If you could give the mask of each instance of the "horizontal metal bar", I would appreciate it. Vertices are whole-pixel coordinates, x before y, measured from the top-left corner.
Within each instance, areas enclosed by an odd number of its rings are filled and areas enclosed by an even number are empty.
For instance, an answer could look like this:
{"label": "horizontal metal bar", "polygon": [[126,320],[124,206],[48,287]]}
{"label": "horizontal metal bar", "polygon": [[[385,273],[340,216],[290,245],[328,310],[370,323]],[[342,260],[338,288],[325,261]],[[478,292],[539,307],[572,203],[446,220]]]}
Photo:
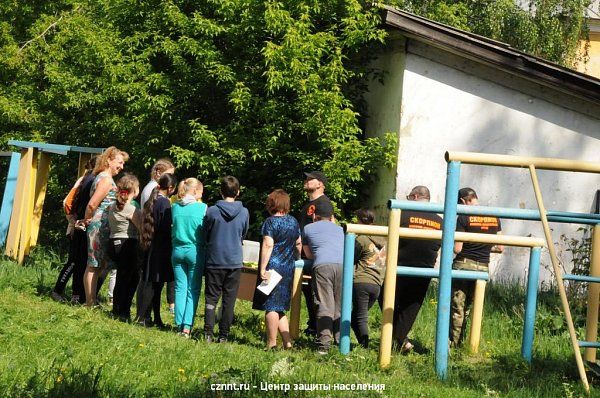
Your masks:
{"label": "horizontal metal bar", "polygon": [[556,216],[549,216],[547,220],[551,222],[566,223],[574,224],[595,225],[600,224],[600,220],[591,218],[568,217]]}
{"label": "horizontal metal bar", "polygon": [[84,147],[77,146],[71,146],[71,151],[76,152],[89,153],[98,154],[103,152],[105,148]]}
{"label": "horizontal metal bar", "polygon": [[[439,278],[439,269],[433,268],[416,267],[404,266],[398,266],[396,271],[397,275],[405,276],[410,277],[422,277]],[[455,279],[482,280],[489,281],[489,273],[480,271],[452,270],[452,278]]]}
{"label": "horizontal metal bar", "polygon": [[582,341],[578,341],[578,343],[579,347],[584,348],[600,348],[600,342],[594,342]]}
{"label": "horizontal metal bar", "polygon": [[306,265],[308,266],[312,265],[313,261],[313,260],[304,259],[300,259],[295,261],[295,268],[302,268]]}
{"label": "horizontal metal bar", "polygon": [[[496,207],[457,205],[457,214],[464,215],[492,216],[501,218],[522,220],[541,221],[539,210]],[[588,213],[580,213],[553,211],[548,211],[548,221],[554,222],[593,224],[600,223],[600,215]],[[390,199],[388,202],[388,208],[393,209],[410,210],[442,214],[444,210],[444,204],[426,202]]]}
{"label": "horizontal metal bar", "polygon": [[[477,233],[459,232],[455,232],[455,241],[462,242],[497,244],[509,246],[526,247],[545,247],[545,240],[541,238]],[[405,238],[427,240],[442,240],[442,231],[438,230],[413,229],[409,228],[399,228],[399,234],[400,238]],[[388,227],[371,225],[357,224],[345,224],[344,227],[347,233],[353,233],[367,235],[384,236],[388,236]]]}
{"label": "horizontal metal bar", "polygon": [[24,141],[16,140],[9,140],[8,143],[9,145],[16,146],[22,148],[34,148],[38,149],[43,152],[55,153],[56,154],[66,155],[70,151],[74,152],[93,153],[101,153],[105,150],[103,148],[85,147],[64,145],[58,144],[51,144],[39,142]]}
{"label": "horizontal metal bar", "polygon": [[600,283],[600,277],[596,277],[584,275],[564,274],[563,275],[563,279],[566,280],[571,280],[581,282]]}
{"label": "horizontal metal bar", "polygon": [[353,233],[358,235],[381,236],[388,236],[388,226],[371,225],[361,224],[342,224],[342,227],[345,233]]}
{"label": "horizontal metal bar", "polygon": [[9,140],[8,145],[16,146],[23,148],[35,148],[46,152],[50,152],[58,154],[65,154],[69,151],[71,147],[66,145],[50,144],[38,142],[34,142],[14,140]]}
{"label": "horizontal metal bar", "polygon": [[600,220],[600,214],[588,213],[565,212],[561,211],[548,211],[547,214],[549,216],[566,217],[587,218]]}
{"label": "horizontal metal bar", "polygon": [[579,172],[600,173],[600,163],[595,162],[581,161],[566,159],[528,157],[509,155],[494,154],[467,152],[446,152],[445,157],[446,161],[459,161],[464,164],[469,164],[510,167],[527,168],[532,164],[537,169]]}

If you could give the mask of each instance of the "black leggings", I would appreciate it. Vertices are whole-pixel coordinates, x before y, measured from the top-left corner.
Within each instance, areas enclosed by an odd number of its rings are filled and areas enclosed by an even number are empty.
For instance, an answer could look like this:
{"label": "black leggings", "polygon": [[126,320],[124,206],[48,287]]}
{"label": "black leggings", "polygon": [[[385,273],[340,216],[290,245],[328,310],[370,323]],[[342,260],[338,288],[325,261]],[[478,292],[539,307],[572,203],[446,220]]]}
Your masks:
{"label": "black leggings", "polygon": [[136,317],[138,322],[152,322],[151,313],[154,312],[154,324],[161,326],[163,324],[160,313],[161,292],[165,282],[154,282],[141,280],[138,286],[137,295],[137,313]]}
{"label": "black leggings", "polygon": [[83,285],[83,275],[85,271],[87,260],[87,236],[85,232],[77,229],[76,228],[69,242],[69,251],[67,261],[59,273],[54,289],[56,293],[63,295],[69,279],[73,276],[72,289],[72,295],[79,297],[79,303],[85,303],[85,291]]}
{"label": "black leggings", "polygon": [[174,304],[175,300],[175,282],[173,281],[171,282],[167,282],[167,286],[166,293],[167,303],[170,305]]}
{"label": "black leggings", "polygon": [[372,283],[354,283],[352,297],[353,305],[351,319],[351,326],[359,343],[364,347],[368,347],[369,340],[368,321],[368,311],[378,299],[380,292],[380,286]]}
{"label": "black leggings", "polygon": [[128,319],[130,316],[130,310],[135,292],[139,281],[139,268],[137,263],[138,255],[138,239],[111,239],[108,252],[117,265],[117,273],[115,286],[113,294],[113,314],[119,317]]}

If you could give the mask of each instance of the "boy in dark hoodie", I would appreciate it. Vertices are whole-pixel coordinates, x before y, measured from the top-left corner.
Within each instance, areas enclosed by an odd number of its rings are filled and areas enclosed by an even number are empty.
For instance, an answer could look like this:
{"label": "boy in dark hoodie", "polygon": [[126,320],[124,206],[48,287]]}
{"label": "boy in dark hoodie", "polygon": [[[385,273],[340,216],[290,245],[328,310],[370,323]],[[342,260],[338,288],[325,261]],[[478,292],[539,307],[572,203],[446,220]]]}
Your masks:
{"label": "boy in dark hoodie", "polygon": [[219,324],[219,343],[227,341],[234,314],[234,310],[240,279],[243,258],[242,251],[242,242],[249,228],[249,212],[240,201],[235,200],[239,194],[239,181],[233,176],[222,177],[220,189],[223,200],[219,200],[215,205],[208,208],[204,224],[206,240],[205,289],[205,324],[204,329],[206,342],[214,341],[215,310],[218,301],[222,294],[222,314]]}

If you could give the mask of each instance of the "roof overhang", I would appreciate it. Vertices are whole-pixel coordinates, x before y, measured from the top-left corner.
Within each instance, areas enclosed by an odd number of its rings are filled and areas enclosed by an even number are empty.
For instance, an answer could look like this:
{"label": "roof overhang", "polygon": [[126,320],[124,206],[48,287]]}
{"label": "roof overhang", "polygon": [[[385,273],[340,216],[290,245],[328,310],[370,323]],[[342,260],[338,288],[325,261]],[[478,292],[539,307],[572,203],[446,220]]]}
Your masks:
{"label": "roof overhang", "polygon": [[548,87],[566,94],[575,96],[600,106],[600,79],[595,78],[576,71],[517,50],[504,43],[438,23],[416,15],[387,6],[383,6],[383,21],[388,27],[399,30],[402,35],[429,45],[502,70],[509,73]]}

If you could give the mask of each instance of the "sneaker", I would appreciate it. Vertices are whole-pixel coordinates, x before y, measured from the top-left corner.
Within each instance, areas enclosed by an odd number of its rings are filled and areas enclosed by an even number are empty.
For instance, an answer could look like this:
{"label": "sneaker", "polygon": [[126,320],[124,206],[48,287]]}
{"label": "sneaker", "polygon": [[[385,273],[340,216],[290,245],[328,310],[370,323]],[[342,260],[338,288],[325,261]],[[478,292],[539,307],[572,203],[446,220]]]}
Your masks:
{"label": "sneaker", "polygon": [[315,336],[317,335],[317,331],[315,329],[308,327],[304,330],[304,334],[308,336]]}
{"label": "sneaker", "polygon": [[226,343],[228,342],[228,338],[226,337],[221,336],[220,338],[219,336],[218,343]]}
{"label": "sneaker", "polygon": [[205,334],[204,336],[204,340],[208,343],[212,343],[214,342],[214,338],[213,335],[209,334]]}
{"label": "sneaker", "polygon": [[80,303],[80,297],[77,295],[73,295],[71,298],[71,304],[74,305],[79,305]]}
{"label": "sneaker", "polygon": [[50,297],[55,301],[60,302],[64,302],[65,300],[65,298],[60,294],[55,291],[53,291],[50,293]]}
{"label": "sneaker", "polygon": [[169,312],[172,314],[176,313],[175,312],[175,308],[173,307],[169,307]]}
{"label": "sneaker", "polygon": [[186,339],[190,339],[191,338],[190,333],[182,332],[178,332],[177,335],[181,337]]}
{"label": "sneaker", "polygon": [[328,354],[328,349],[323,348],[319,348],[317,352],[319,355],[324,356]]}
{"label": "sneaker", "polygon": [[147,328],[151,328],[154,327],[154,324],[152,320],[145,320],[144,319],[136,321],[136,324],[139,326]]}
{"label": "sneaker", "polygon": [[408,339],[406,339],[403,344],[400,350],[401,354],[407,354],[413,350],[414,346]]}

